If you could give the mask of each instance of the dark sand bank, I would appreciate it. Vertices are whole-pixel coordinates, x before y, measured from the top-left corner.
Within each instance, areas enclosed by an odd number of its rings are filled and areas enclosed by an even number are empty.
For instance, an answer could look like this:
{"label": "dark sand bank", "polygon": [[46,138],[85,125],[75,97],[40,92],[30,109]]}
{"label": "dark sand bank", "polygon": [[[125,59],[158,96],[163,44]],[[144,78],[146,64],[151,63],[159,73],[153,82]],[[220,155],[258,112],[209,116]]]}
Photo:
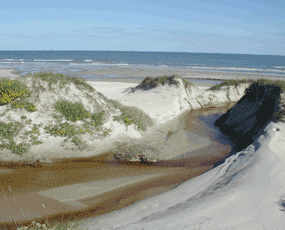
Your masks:
{"label": "dark sand bank", "polygon": [[[51,220],[78,220],[104,214],[124,207],[145,198],[159,194],[175,187],[181,183],[197,176],[213,168],[214,163],[226,157],[231,152],[231,146],[219,142],[219,133],[213,128],[213,122],[218,116],[227,111],[228,107],[221,108],[207,109],[191,112],[185,117],[183,129],[188,130],[199,135],[203,135],[211,140],[211,144],[201,149],[196,150],[177,159],[166,161],[157,162],[153,165],[142,165],[138,163],[128,164],[122,164],[112,159],[113,152],[109,152],[97,157],[65,159],[32,167],[28,165],[21,165],[1,164],[0,171],[6,172],[0,174],[2,191],[0,196],[2,207],[2,216],[0,224],[2,230],[4,226],[16,227],[11,218],[14,217],[17,222],[35,220],[43,222],[43,216],[47,216]],[[63,193],[61,189],[64,189],[64,198],[61,197]],[[56,189],[49,192],[48,189]],[[83,192],[86,196],[82,197]]]}

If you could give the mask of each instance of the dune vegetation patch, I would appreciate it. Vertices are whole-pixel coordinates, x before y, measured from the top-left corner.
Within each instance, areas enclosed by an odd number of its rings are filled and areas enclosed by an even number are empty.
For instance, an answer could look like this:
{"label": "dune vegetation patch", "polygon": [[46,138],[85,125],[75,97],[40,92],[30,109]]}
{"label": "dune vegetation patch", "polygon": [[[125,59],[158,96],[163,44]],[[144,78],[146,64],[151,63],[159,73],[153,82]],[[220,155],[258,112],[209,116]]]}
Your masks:
{"label": "dune vegetation patch", "polygon": [[209,90],[213,91],[218,90],[222,87],[225,86],[235,86],[235,87],[242,83],[253,83],[254,81],[255,80],[250,80],[243,78],[244,79],[235,80],[237,79],[224,80],[222,83],[218,84],[217,84],[206,90],[207,91],[211,91]]}
{"label": "dune vegetation patch", "polygon": [[174,79],[179,78],[184,82],[185,86],[191,85],[193,86],[195,85],[184,78],[178,75],[174,75],[176,74],[172,75],[167,75],[155,77],[151,77],[149,76],[144,79],[138,86],[129,88],[130,92],[134,92],[137,90],[149,90],[157,87],[161,85],[163,86],[166,85],[176,85],[176,86],[180,83],[176,80]]}
{"label": "dune vegetation patch", "polygon": [[82,88],[86,89],[90,92],[94,92],[95,90],[94,88],[87,83],[86,84],[86,79],[80,77],[74,76],[69,76],[57,73],[47,72],[41,72],[39,73],[30,75],[30,74],[23,76],[23,78],[27,78],[32,77],[35,79],[39,79],[43,81],[45,81],[49,83],[49,85],[54,84],[55,84],[58,82],[60,82],[60,88],[64,87],[67,84],[73,83],[77,88],[82,89]]}
{"label": "dune vegetation patch", "polygon": [[139,129],[144,131],[148,128],[153,126],[155,124],[154,123],[151,117],[143,111],[142,110],[137,108],[138,107],[131,106],[127,106],[123,105],[117,101],[109,99],[112,104],[113,102],[114,107],[120,110],[121,111],[121,115],[119,116],[114,116],[114,120],[124,122],[125,125],[127,126],[133,124]]}
{"label": "dune vegetation patch", "polygon": [[31,96],[31,93],[28,88],[19,81],[17,80],[11,80],[6,78],[2,78],[0,81],[0,96],[1,94],[0,102],[0,106],[10,104],[12,109],[19,108],[25,108],[27,111],[32,112],[36,110],[34,105],[26,101],[27,98]]}

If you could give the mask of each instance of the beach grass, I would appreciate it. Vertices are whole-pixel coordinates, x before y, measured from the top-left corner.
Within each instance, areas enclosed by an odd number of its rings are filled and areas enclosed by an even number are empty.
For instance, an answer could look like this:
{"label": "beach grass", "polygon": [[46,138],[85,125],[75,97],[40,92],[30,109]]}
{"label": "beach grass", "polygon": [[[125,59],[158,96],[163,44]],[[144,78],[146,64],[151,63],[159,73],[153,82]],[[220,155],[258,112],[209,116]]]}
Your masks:
{"label": "beach grass", "polygon": [[245,83],[251,83],[255,82],[253,80],[249,80],[245,78],[241,79],[238,80],[234,79],[225,80],[219,84],[217,84],[206,90],[208,91],[212,90],[210,91],[219,90],[221,87],[226,86],[233,86],[231,85],[237,86],[238,84]]}
{"label": "beach grass", "polygon": [[182,80],[185,85],[185,87],[187,87],[191,85],[193,86],[195,85],[184,78],[178,75],[174,74],[169,76],[167,75],[155,77],[151,77],[149,76],[144,79],[139,85],[135,87],[130,87],[125,91],[134,92],[138,90],[149,90],[157,87],[161,85],[163,86],[166,85],[176,85],[176,87],[179,83],[176,79],[178,78]]}

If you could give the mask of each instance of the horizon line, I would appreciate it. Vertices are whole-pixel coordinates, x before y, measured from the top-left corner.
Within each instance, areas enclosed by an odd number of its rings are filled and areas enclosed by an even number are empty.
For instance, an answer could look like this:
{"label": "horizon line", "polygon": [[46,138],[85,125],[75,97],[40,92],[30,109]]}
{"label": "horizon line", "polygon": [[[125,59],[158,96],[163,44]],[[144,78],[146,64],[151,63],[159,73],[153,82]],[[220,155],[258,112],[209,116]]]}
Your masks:
{"label": "horizon line", "polygon": [[100,51],[107,52],[149,52],[166,53],[193,53],[210,54],[229,54],[246,55],[258,55],[275,56],[285,56],[285,54],[281,55],[283,54],[259,54],[241,53],[223,53],[225,52],[219,53],[215,53],[197,52],[192,52],[188,51],[184,52],[178,51],[132,51],[114,50],[50,50],[52,49],[45,50],[41,50],[37,49],[39,50],[0,50],[0,52],[7,51],[45,51],[43,52],[47,51],[51,52],[58,51],[83,51],[96,52]]}

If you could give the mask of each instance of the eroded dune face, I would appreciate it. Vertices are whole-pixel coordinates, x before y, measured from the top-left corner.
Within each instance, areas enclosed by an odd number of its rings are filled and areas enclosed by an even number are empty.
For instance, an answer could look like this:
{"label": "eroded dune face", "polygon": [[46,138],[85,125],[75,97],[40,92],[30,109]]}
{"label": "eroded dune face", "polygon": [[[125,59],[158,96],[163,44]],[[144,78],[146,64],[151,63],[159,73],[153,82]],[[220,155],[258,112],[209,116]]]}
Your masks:
{"label": "eroded dune face", "polygon": [[236,86],[227,86],[221,87],[221,89],[220,90],[212,91],[207,91],[203,90],[200,88],[190,85],[186,85],[182,83],[181,78],[180,81],[182,86],[183,84],[183,87],[181,87],[181,106],[183,107],[188,106],[192,110],[194,110],[207,107],[218,107],[223,106],[230,103],[236,102],[245,94],[245,90],[249,87],[250,83],[242,83]]}
{"label": "eroded dune face", "polygon": [[243,97],[226,113],[216,120],[215,125],[220,128],[220,130],[231,138],[236,144],[237,151],[241,150],[253,142],[256,137],[270,121],[274,112],[278,111],[278,99],[281,95],[280,96],[281,91],[280,87],[267,85],[263,86],[259,86],[256,84],[252,84]]}

